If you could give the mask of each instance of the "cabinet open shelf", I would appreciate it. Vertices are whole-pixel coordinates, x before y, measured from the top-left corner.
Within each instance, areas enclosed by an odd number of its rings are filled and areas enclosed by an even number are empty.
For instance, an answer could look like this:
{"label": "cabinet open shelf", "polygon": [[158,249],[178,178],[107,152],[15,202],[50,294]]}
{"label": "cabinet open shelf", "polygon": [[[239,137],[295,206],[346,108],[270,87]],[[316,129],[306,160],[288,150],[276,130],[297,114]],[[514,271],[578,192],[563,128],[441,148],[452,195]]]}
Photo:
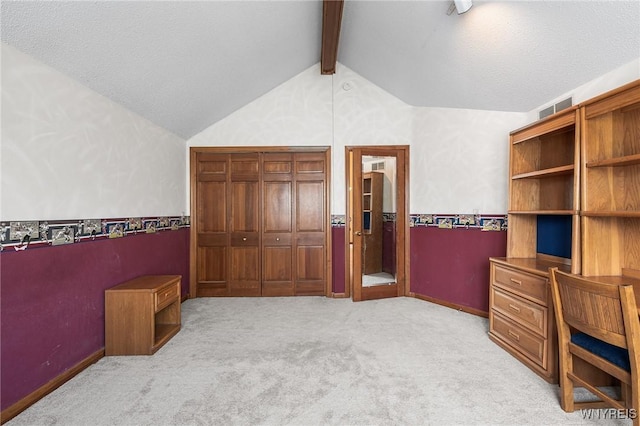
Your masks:
{"label": "cabinet open shelf", "polygon": [[509,210],[507,214],[520,215],[530,215],[534,216],[541,215],[564,215],[566,216],[578,214],[578,210]]}
{"label": "cabinet open shelf", "polygon": [[172,337],[180,331],[180,325],[176,324],[155,324],[155,338],[154,343],[152,348],[152,352],[154,352],[165,344]]}
{"label": "cabinet open shelf", "polygon": [[623,218],[640,218],[640,211],[582,211],[581,215],[585,217],[609,217],[616,218],[614,217]]}
{"label": "cabinet open shelf", "polygon": [[597,161],[593,161],[586,163],[586,168],[607,167],[614,167],[631,166],[640,164],[640,154],[634,154],[632,155],[628,155]]}
{"label": "cabinet open shelf", "polygon": [[573,175],[575,167],[572,163],[571,165],[567,165],[540,170],[532,171],[533,172],[522,173],[512,176],[512,180],[522,179],[539,178],[549,178],[558,176]]}

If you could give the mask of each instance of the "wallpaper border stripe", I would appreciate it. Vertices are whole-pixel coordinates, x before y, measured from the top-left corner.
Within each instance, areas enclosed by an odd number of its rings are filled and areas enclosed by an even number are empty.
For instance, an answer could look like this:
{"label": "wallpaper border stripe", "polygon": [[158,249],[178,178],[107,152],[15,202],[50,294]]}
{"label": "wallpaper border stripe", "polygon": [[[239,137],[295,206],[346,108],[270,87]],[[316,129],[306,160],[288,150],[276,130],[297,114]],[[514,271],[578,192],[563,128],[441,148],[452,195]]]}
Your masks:
{"label": "wallpaper border stripe", "polygon": [[[507,219],[506,215],[457,214],[456,214],[410,214],[410,227],[435,227],[443,229],[479,229],[483,231],[506,231],[508,227]],[[331,227],[345,227],[346,219],[346,215],[331,215]],[[395,221],[395,214],[391,213],[383,213],[384,221]]]}
{"label": "wallpaper border stripe", "polygon": [[140,233],[150,234],[157,232],[190,227],[190,216],[161,216],[159,217],[145,217],[94,219],[61,220],[49,221],[5,221],[0,223],[0,251],[11,247],[16,251],[21,251],[31,247],[44,247],[71,244],[89,240],[119,238]]}

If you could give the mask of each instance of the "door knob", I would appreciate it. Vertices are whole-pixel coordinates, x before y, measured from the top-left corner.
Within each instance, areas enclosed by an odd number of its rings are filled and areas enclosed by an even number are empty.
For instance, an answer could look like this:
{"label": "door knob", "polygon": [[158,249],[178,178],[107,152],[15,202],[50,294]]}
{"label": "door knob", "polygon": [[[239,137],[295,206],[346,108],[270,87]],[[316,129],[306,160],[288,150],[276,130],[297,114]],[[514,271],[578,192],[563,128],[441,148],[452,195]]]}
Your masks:
{"label": "door knob", "polygon": [[362,234],[362,232],[361,231],[357,231],[355,234],[357,235],[355,236],[361,236]]}

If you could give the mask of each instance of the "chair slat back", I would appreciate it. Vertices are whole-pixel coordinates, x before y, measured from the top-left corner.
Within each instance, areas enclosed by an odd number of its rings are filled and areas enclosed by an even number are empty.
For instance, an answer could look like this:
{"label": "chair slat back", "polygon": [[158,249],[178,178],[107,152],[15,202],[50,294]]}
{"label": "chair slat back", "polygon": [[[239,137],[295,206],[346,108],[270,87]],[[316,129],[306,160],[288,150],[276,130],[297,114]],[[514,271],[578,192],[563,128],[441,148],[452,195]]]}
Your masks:
{"label": "chair slat back", "polygon": [[586,278],[568,274],[554,269],[553,274],[558,286],[563,318],[566,323],[578,330],[601,340],[620,347],[627,348],[624,318],[620,296],[620,286],[592,281]]}

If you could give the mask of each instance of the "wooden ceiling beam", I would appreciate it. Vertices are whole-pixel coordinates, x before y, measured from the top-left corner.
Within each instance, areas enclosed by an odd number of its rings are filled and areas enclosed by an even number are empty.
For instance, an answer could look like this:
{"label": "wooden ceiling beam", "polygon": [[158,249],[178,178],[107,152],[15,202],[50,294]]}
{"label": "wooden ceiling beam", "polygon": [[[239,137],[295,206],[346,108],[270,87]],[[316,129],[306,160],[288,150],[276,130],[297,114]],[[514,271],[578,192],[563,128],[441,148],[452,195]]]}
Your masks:
{"label": "wooden ceiling beam", "polygon": [[323,0],[323,7],[322,43],[321,48],[321,74],[325,75],[334,74],[336,69],[337,56],[341,24],[344,0]]}

